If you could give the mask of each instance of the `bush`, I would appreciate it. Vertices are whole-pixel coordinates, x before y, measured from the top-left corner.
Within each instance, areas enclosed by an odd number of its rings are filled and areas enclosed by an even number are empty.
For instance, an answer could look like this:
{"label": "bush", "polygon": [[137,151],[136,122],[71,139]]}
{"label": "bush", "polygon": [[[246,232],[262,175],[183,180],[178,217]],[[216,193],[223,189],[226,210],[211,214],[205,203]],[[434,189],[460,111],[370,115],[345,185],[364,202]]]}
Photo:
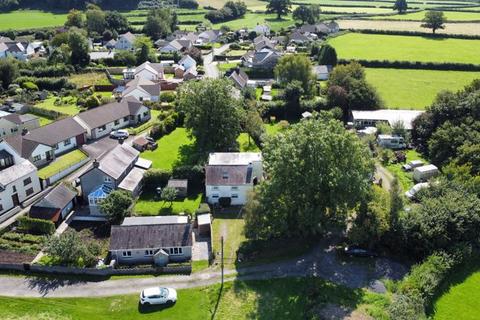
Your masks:
{"label": "bush", "polygon": [[36,219],[24,216],[17,218],[18,228],[23,231],[35,234],[41,234],[50,235],[55,232],[55,226],[52,222],[48,220]]}
{"label": "bush", "polygon": [[199,5],[197,1],[193,0],[179,0],[178,3],[179,8],[190,9],[197,9]]}
{"label": "bush", "polygon": [[99,100],[96,96],[93,95],[89,97],[85,100],[85,104],[84,106],[88,109],[98,107],[100,105],[100,101]]}
{"label": "bush", "polygon": [[170,171],[158,169],[150,169],[144,174],[143,181],[145,188],[149,190],[155,191],[157,187],[161,187],[162,188],[167,185],[168,181],[170,178],[172,174],[172,172]]}
{"label": "bush", "polygon": [[22,76],[15,79],[15,84],[22,84],[25,82],[31,82],[36,84],[40,90],[59,91],[63,89],[69,90],[70,89],[75,89],[75,85],[72,83],[70,83],[66,77],[55,78],[43,77],[38,78],[34,77],[28,77]]}
{"label": "bush", "polygon": [[241,50],[241,46],[237,43],[233,43],[231,44],[230,44],[229,48],[232,50]]}
{"label": "bush", "polygon": [[31,82],[24,82],[23,84],[22,82],[22,86],[25,90],[26,89],[30,91],[38,91],[38,87],[35,83]]}
{"label": "bush", "polygon": [[167,102],[169,103],[175,101],[176,96],[174,91],[164,91],[166,92],[161,92],[160,97],[160,101],[163,102]]}
{"label": "bush", "polygon": [[203,186],[205,175],[203,166],[196,165],[194,166],[179,166],[174,168],[172,174],[174,179],[187,179],[189,182],[189,186],[193,188],[198,188]]}

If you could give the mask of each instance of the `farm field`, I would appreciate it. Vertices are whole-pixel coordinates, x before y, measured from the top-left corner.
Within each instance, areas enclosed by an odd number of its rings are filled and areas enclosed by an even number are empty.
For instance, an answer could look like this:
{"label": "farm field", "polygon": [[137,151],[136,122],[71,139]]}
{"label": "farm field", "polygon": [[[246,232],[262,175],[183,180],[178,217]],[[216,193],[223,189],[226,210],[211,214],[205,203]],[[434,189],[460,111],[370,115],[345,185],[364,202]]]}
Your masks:
{"label": "farm field", "polygon": [[294,22],[290,13],[287,17],[283,16],[281,20],[277,20],[275,14],[265,14],[247,13],[243,18],[219,23],[213,24],[213,28],[219,28],[223,25],[235,30],[240,29],[245,27],[249,28],[253,28],[258,24],[263,24],[267,23],[273,31],[277,31],[282,28],[286,28],[294,24]]}
{"label": "farm field", "polygon": [[382,68],[365,68],[368,82],[374,86],[378,91],[385,103],[387,108],[414,109],[423,109],[432,103],[437,93],[443,90],[458,91],[475,79],[480,79],[480,72],[439,71],[433,70],[388,69]]}
{"label": "farm field", "polygon": [[[444,14],[448,21],[480,21],[480,13],[467,12],[445,11]],[[418,12],[410,13],[400,15],[400,14],[390,16],[386,17],[372,17],[369,19],[382,19],[405,20],[412,20],[421,21],[425,16],[426,11],[422,11]]]}
{"label": "farm field", "polygon": [[365,14],[363,13],[374,14],[383,14],[392,13],[392,9],[387,8],[383,8],[361,7],[339,7],[321,6],[321,11],[324,12],[348,13],[358,13]]}
{"label": "farm field", "polygon": [[[426,34],[431,34],[431,30],[420,27],[421,22],[415,21],[398,21],[370,20],[337,20],[341,29],[366,30],[381,30],[404,31],[409,31],[422,32]],[[480,35],[480,23],[449,23],[445,23],[446,29],[435,31],[439,34],[453,34],[476,35]]]}
{"label": "farm field", "polygon": [[19,10],[6,13],[0,13],[0,30],[6,30],[11,29],[18,30],[34,28],[40,28],[60,26],[64,24],[66,20],[67,14],[63,13],[59,13],[45,12],[37,10]]}
{"label": "farm field", "polygon": [[[210,6],[216,8],[220,8],[229,0],[200,0],[198,1],[199,5],[199,9],[206,6]],[[244,0],[244,1],[248,8],[265,6],[265,2],[263,2],[259,0]]]}
{"label": "farm field", "polygon": [[480,40],[470,40],[447,38],[449,39],[437,39],[414,36],[381,35],[350,33],[329,40],[330,44],[336,48],[339,58],[350,59],[385,60],[435,62],[443,62],[466,63],[480,64]]}
{"label": "farm field", "polygon": [[480,286],[480,263],[477,261],[476,263],[472,263],[469,267],[466,267],[459,271],[455,272],[447,282],[444,293],[438,299],[434,305],[434,314],[432,318],[434,320],[444,320],[453,319],[472,320],[477,319],[480,312],[480,310],[478,302],[480,298],[480,292],[478,289]]}

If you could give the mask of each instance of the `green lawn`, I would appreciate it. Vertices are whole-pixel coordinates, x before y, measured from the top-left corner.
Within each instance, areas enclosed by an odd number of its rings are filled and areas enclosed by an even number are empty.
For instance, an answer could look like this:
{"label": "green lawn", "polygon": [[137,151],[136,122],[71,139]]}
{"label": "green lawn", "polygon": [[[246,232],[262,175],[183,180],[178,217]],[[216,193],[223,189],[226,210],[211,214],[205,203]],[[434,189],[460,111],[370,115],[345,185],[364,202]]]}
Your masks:
{"label": "green lawn", "polygon": [[447,320],[451,319],[474,320],[479,319],[480,309],[480,289],[480,264],[478,262],[472,263],[466,267],[454,273],[445,285],[446,289],[445,291],[434,304],[434,311],[433,320]]}
{"label": "green lawn", "polygon": [[269,135],[274,135],[280,132],[281,128],[279,127],[278,122],[276,123],[268,123],[264,125],[265,127],[266,133]]}
{"label": "green lawn", "polygon": [[87,158],[87,157],[81,150],[75,150],[68,153],[57,158],[55,161],[43,168],[38,171],[38,176],[43,179],[50,177],[59,172]]}
{"label": "green lawn", "polygon": [[219,63],[217,66],[217,67],[221,72],[225,72],[229,70],[238,66],[240,64],[238,63]]}
{"label": "green lawn", "polygon": [[[224,236],[224,257],[225,265],[230,268],[234,267],[237,257],[237,251],[243,241],[247,241],[243,234],[244,222],[243,218],[239,216],[237,211],[229,208],[225,212],[215,213],[212,227],[213,231],[212,242],[213,250],[216,254],[221,251],[221,237]],[[215,258],[220,259],[219,255]]]}
{"label": "green lawn", "polygon": [[187,132],[185,128],[177,128],[171,133],[165,136],[158,140],[158,147],[156,150],[143,152],[141,156],[146,159],[153,161],[152,168],[165,169],[169,170],[172,169],[175,163],[179,158],[182,146],[188,146],[193,144],[193,140],[188,137]]}
{"label": "green lawn", "polygon": [[437,93],[443,90],[458,91],[475,79],[480,79],[480,72],[439,71],[431,70],[418,70],[396,69],[374,68],[366,68],[366,75],[369,83],[376,87],[380,95],[388,108],[413,109],[423,109],[432,103]]}
{"label": "green lawn", "polygon": [[189,195],[187,198],[173,201],[172,205],[161,200],[157,200],[152,192],[144,192],[140,197],[136,203],[134,209],[135,214],[141,216],[165,215],[185,213],[186,214],[194,214],[195,210],[199,208],[200,202],[201,204],[203,194],[201,192]]}
{"label": "green lawn", "polygon": [[[479,21],[480,17],[479,13],[467,12],[448,11],[444,11],[444,15],[447,19],[447,21]],[[409,13],[400,15],[400,14],[384,17],[386,16],[380,17],[372,17],[372,19],[383,19],[406,20],[411,20],[420,21],[424,19],[426,11],[421,11],[419,12]]]}
{"label": "green lawn", "polygon": [[67,14],[58,14],[49,12],[45,12],[37,10],[19,10],[0,14],[0,30],[5,30],[9,29],[18,30],[34,28],[43,28],[50,27],[61,26],[65,23]]}
{"label": "green lawn", "polygon": [[104,72],[87,72],[89,73],[75,74],[74,74],[69,77],[69,81],[73,83],[79,88],[81,88],[85,86],[94,85],[111,85],[111,84],[106,75]]}
{"label": "green lawn", "polygon": [[237,139],[237,140],[239,144],[240,152],[256,152],[260,151],[260,150],[253,140],[254,139],[250,139],[250,144],[249,141],[249,135],[246,133],[241,133]]}
{"label": "green lawn", "polygon": [[334,46],[337,51],[339,58],[348,59],[387,60],[410,61],[437,62],[444,62],[467,63],[480,64],[480,40],[470,40],[447,38],[431,38],[412,36],[382,35],[350,33],[329,40],[329,43]]}
{"label": "green lawn", "polygon": [[79,113],[81,109],[77,107],[75,98],[70,97],[70,98],[67,97],[62,99],[62,103],[59,105],[55,105],[55,101],[58,97],[50,97],[45,100],[35,105],[37,107],[49,110],[51,110],[71,116],[73,116]]}
{"label": "green lawn", "polygon": [[[386,166],[387,170],[398,177],[399,182],[402,187],[403,191],[408,191],[415,184],[413,180],[413,171],[407,172],[402,169],[403,162],[397,164],[390,164]],[[422,160],[427,163],[422,157],[419,153],[414,150],[408,150],[406,153],[406,158],[407,163],[413,160]]]}
{"label": "green lawn", "polygon": [[4,319],[48,320],[71,319],[79,320],[102,319],[128,320],[135,319],[161,319],[204,320],[208,319],[235,320],[258,319],[277,319],[288,320],[309,318],[309,314],[312,310],[321,309],[325,303],[330,303],[369,314],[378,319],[385,319],[386,314],[380,310],[388,304],[388,298],[379,294],[375,294],[359,289],[351,289],[319,279],[311,278],[286,278],[267,280],[226,282],[223,287],[216,285],[200,288],[178,290],[178,301],[173,307],[154,306],[143,308],[138,305],[138,295],[130,295],[96,298],[16,298],[0,297],[0,308]]}

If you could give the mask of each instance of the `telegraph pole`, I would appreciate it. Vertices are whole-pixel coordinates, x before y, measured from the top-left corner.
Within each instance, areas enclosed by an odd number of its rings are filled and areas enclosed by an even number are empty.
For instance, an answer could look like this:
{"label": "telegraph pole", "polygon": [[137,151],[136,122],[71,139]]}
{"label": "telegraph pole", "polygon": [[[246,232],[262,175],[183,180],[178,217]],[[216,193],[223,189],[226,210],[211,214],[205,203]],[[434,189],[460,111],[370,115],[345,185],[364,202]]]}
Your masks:
{"label": "telegraph pole", "polygon": [[221,285],[223,288],[224,278],[224,238],[225,237],[221,236]]}

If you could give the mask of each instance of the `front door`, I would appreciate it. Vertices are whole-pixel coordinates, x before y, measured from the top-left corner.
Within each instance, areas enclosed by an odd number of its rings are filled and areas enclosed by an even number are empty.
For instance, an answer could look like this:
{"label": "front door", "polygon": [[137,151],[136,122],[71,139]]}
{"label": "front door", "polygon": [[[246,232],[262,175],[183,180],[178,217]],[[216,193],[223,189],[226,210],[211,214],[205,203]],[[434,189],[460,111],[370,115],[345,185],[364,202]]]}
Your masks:
{"label": "front door", "polygon": [[18,194],[13,194],[12,197],[12,199],[14,206],[18,206],[20,203],[19,199]]}
{"label": "front door", "polygon": [[85,139],[84,134],[82,134],[77,136],[76,137],[76,142],[77,146],[83,146],[81,145],[85,144]]}
{"label": "front door", "polygon": [[47,152],[46,153],[46,160],[48,161],[52,160],[51,152],[49,151]]}
{"label": "front door", "polygon": [[141,121],[141,115],[137,115],[137,122],[140,123]]}

